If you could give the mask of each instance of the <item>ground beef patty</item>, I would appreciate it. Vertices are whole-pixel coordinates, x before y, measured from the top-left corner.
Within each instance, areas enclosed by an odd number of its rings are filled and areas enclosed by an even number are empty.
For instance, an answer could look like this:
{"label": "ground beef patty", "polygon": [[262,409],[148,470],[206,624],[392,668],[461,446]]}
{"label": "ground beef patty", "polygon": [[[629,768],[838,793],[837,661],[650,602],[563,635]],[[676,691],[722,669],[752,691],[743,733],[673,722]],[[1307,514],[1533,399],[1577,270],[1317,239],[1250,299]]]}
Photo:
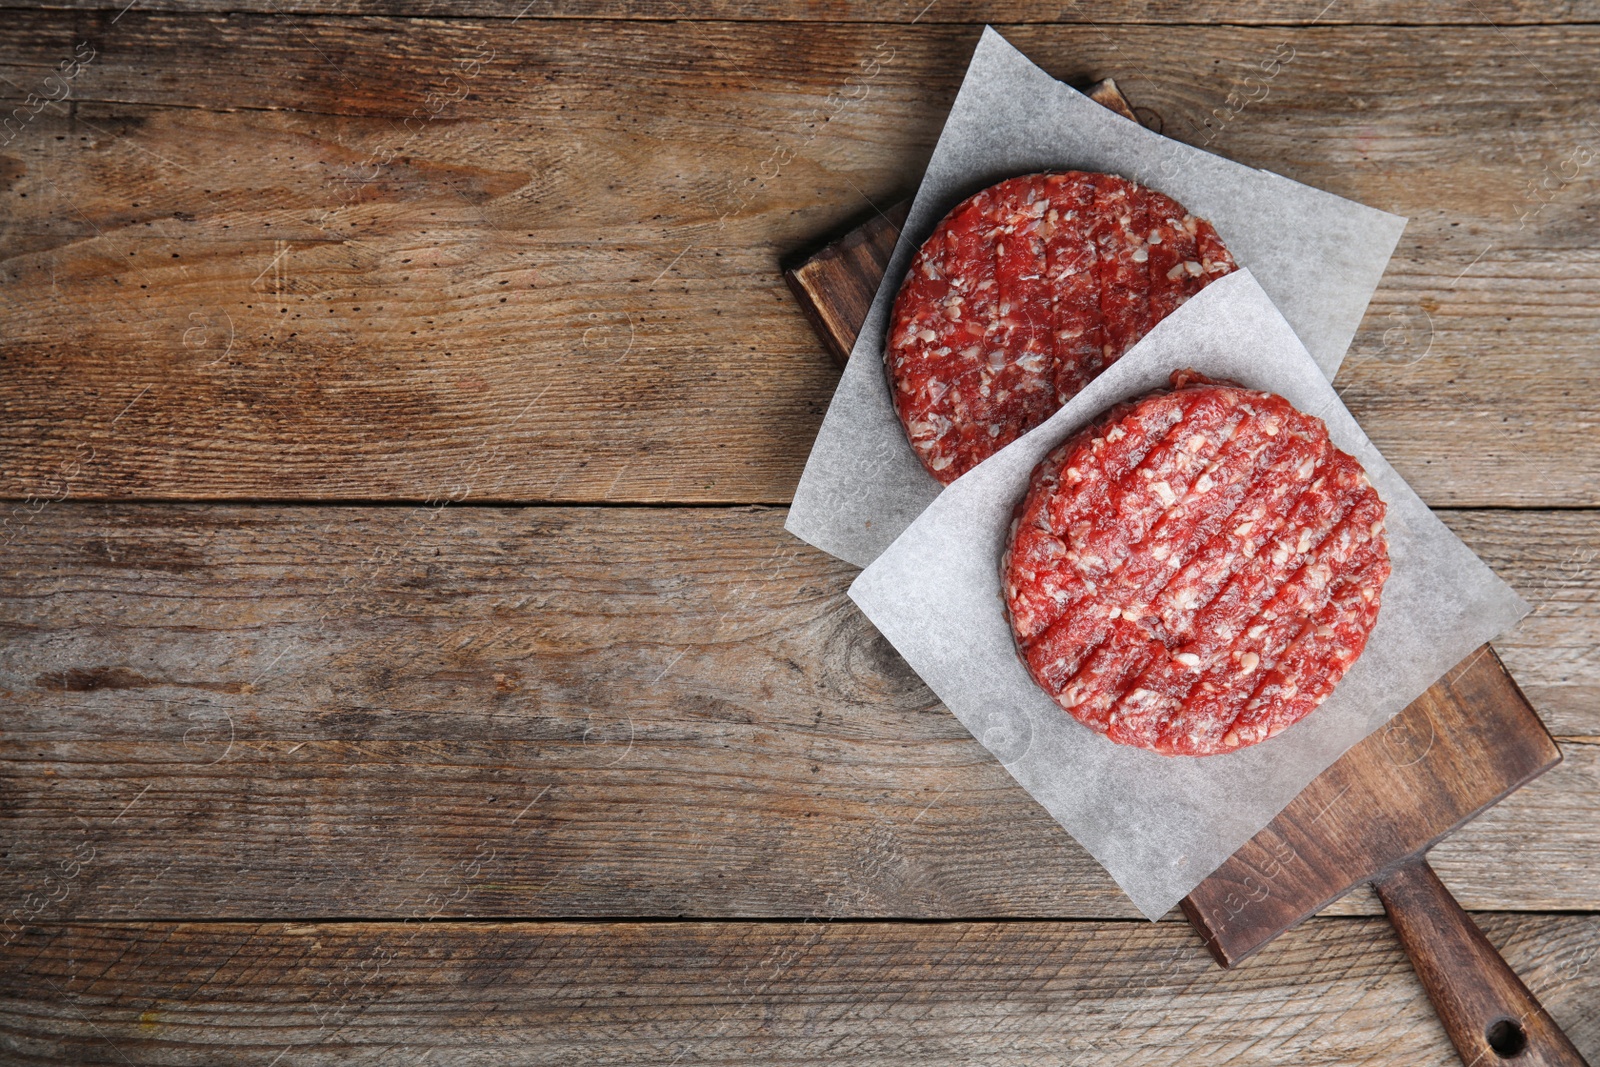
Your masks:
{"label": "ground beef patty", "polygon": [[1114,175],[1068,172],[1019,176],[987,188],[961,203],[944,219],[914,257],[893,308],[886,346],[886,360],[896,410],[920,461],[945,485],[1045,420],[1191,295],[1236,266],[1212,227],[1168,197]]}
{"label": "ground beef patty", "polygon": [[1378,614],[1382,587],[1391,570],[1382,524],[1386,508],[1355,459],[1331,444],[1322,421],[1298,411],[1280,397],[1178,371],[1171,390],[1118,406],[1039,462],[1017,513],[1003,564],[1004,593],[1018,647],[1033,678],[1071,715],[1114,741],[1170,754],[1210,755],[1258,743],[1302,718],[1323,700],[1362,650]]}

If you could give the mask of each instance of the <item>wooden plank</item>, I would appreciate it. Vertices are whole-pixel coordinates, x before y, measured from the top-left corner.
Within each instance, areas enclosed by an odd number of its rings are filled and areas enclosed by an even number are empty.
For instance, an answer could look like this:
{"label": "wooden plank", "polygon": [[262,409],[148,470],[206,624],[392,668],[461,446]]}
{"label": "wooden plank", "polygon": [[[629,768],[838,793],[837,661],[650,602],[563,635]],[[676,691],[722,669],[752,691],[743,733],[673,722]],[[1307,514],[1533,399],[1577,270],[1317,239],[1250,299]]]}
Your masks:
{"label": "wooden plank", "polygon": [[[365,1062],[571,1064],[782,1064],[963,1065],[978,1062],[1025,1064],[1411,1065],[1459,1065],[1387,924],[1373,918],[1311,921],[1235,972],[1216,969],[1186,926],[1171,923],[731,924],[666,923],[532,924],[174,924],[42,926],[31,929],[8,946],[0,972],[0,1036],[15,1062],[93,1064],[230,1062],[311,1064]],[[1600,916],[1486,916],[1485,930],[1591,1060],[1600,1055]]]}
{"label": "wooden plank", "polygon": [[[871,3],[866,0],[808,0],[804,4],[774,0],[708,0],[694,4],[679,0],[556,0],[530,9],[524,0],[503,3],[489,0],[193,0],[140,0],[141,11],[214,12],[248,11],[287,14],[389,15],[436,18],[477,17],[515,19],[587,18],[669,20],[788,20],[808,22],[935,23],[1017,23],[1034,22],[1102,25],[1228,23],[1241,25],[1438,24],[1497,25],[1585,23],[1600,21],[1600,8],[1590,2],[1541,0],[1441,0],[1437,3],[1401,5],[1373,0],[1343,0],[1335,5],[1319,0],[1188,3],[1160,0],[1095,6],[1031,0],[901,0],[897,3]],[[52,6],[82,11],[120,11],[122,5],[108,0],[60,0]]]}
{"label": "wooden plank", "polygon": [[879,211],[874,209],[861,222],[783,272],[784,279],[817,336],[839,367],[844,367],[865,320],[912,202],[905,200]]}
{"label": "wooden plank", "polygon": [[[812,723],[820,704],[846,705],[912,733],[936,700],[847,601],[855,570],[792,539],[777,509],[280,508],[64,504],[0,509],[7,566],[0,574],[0,696],[28,710],[8,725],[12,736],[51,740],[182,738],[191,706],[225,705],[241,724],[297,738],[354,739],[549,737],[552,724],[623,707],[646,720],[669,719],[701,707],[729,720],[796,727]],[[1593,511],[1483,511],[1442,512],[1443,520],[1535,609],[1494,646],[1554,733],[1567,738],[1600,737],[1600,545]],[[129,700],[147,706],[137,722],[127,719]]]}
{"label": "wooden plank", "polygon": [[[1097,865],[969,740],[843,740],[815,730],[785,742],[774,728],[705,730],[678,742],[626,737],[626,721],[596,721],[587,746],[581,741],[306,741],[221,734],[215,718],[197,717],[186,742],[0,743],[8,888],[0,915],[55,919],[389,917],[425,903],[445,917],[696,917],[929,918],[992,917],[1137,918],[1130,902]],[[1600,910],[1600,876],[1595,873],[1600,746],[1567,742],[1565,763],[1449,839],[1434,855],[1434,865],[1464,906],[1476,910]],[[1375,904],[1367,894],[1341,901],[1330,914],[1372,913]],[[89,875],[64,884],[63,866],[87,861]]]}
{"label": "wooden plank", "polygon": [[[452,874],[492,853],[494,862],[446,914],[510,916],[1133,916],[1123,894],[964,732],[846,599],[852,569],[788,539],[774,510],[283,508],[64,504],[25,517],[0,576],[0,695],[10,710],[0,772],[6,802],[0,824],[15,892],[56,892],[47,881],[79,847],[95,849],[94,871],[42,917],[386,915],[433,894],[452,896]],[[1600,908],[1600,716],[1600,577],[1595,570],[1592,513],[1485,511],[1444,516],[1539,609],[1498,646],[1564,742],[1568,763],[1477,821],[1436,853],[1438,870],[1470,908]],[[1364,895],[1340,909],[1374,911]]]}
{"label": "wooden plank", "polygon": [[1495,646],[1546,722],[1560,734],[1598,736],[1596,717],[1589,713],[1570,714],[1582,706],[1600,709],[1600,590],[1595,583],[1600,576],[1600,514],[1581,511],[1563,513],[1547,530],[1520,529],[1520,518],[1512,513],[1486,512],[1441,512],[1444,522],[1534,607],[1511,633],[1495,641]]}
{"label": "wooden plank", "polygon": [[[973,44],[973,27],[300,19],[175,17],[132,10],[125,15],[13,12],[0,56],[13,105],[85,39],[98,51],[72,87],[72,107],[47,106],[3,148],[11,206],[1,252],[7,277],[0,398],[0,492],[11,496],[784,502],[789,499],[835,377],[771,268],[782,255],[913,188]],[[1069,81],[1115,73],[1152,123],[1223,153],[1414,218],[1338,384],[1366,430],[1433,505],[1600,504],[1600,447],[1586,399],[1600,380],[1600,346],[1591,327],[1600,266],[1589,239],[1596,194],[1587,176],[1600,27],[1250,29],[1242,27],[1011,27],[1015,42]],[[1261,97],[1261,62],[1283,43],[1295,52]]]}
{"label": "wooden plank", "polygon": [[[1440,679],[1383,729],[1365,738],[1319,776],[1184,899],[1181,906],[1220,963],[1232,967],[1290,928],[1362,883],[1383,884],[1381,876],[1400,866],[1415,867],[1417,885],[1437,886],[1421,858],[1426,851],[1561,762],[1561,754],[1487,644]],[[1402,905],[1391,904],[1398,930],[1410,926]],[[1462,987],[1471,987],[1480,974],[1461,973]]]}

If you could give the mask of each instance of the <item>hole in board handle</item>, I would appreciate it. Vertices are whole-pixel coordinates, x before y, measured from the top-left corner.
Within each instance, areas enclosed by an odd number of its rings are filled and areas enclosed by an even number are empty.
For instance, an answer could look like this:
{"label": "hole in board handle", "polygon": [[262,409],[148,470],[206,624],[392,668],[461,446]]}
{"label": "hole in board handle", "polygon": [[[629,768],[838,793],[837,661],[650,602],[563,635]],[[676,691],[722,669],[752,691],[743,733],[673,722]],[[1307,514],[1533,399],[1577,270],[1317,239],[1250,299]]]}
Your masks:
{"label": "hole in board handle", "polygon": [[1508,1059],[1519,1055],[1527,1047],[1527,1038],[1524,1030],[1516,1021],[1508,1018],[1502,1018],[1489,1026],[1485,1034],[1486,1039],[1492,1050],[1501,1058]]}

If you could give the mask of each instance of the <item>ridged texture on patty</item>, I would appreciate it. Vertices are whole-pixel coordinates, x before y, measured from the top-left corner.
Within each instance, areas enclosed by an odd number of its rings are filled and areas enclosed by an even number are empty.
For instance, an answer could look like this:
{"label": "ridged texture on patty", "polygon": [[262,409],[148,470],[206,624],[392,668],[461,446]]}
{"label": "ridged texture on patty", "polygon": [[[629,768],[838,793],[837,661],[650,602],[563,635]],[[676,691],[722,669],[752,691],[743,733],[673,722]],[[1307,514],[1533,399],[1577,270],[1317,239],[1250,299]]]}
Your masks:
{"label": "ridged texture on patty", "polygon": [[1039,462],[1015,519],[1003,565],[1004,595],[1019,649],[1031,675],[1070,715],[1114,741],[1170,754],[1210,755],[1258,743],[1304,717],[1324,699],[1362,651],[1379,611],[1381,589],[1390,572],[1383,522],[1386,509],[1356,460],[1330,443],[1324,424],[1276,396],[1178,371],[1172,389],[1115,408]]}

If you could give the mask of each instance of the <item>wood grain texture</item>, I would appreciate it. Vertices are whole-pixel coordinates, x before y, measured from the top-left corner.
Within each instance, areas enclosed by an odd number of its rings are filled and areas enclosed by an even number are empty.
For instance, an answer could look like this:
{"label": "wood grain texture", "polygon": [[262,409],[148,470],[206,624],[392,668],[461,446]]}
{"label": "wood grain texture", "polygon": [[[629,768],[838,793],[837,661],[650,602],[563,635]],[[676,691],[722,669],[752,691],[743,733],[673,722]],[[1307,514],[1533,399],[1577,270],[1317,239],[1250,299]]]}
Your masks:
{"label": "wood grain texture", "polygon": [[[978,32],[974,26],[604,22],[227,16],[182,18],[133,9],[113,23],[114,13],[11,13],[0,53],[7,101],[17,105],[83,40],[97,50],[65,105],[47,105],[5,145],[0,491],[13,497],[783,502],[790,497],[835,376],[772,268],[785,254],[914,189]],[[1114,73],[1148,122],[1226,155],[1413,218],[1337,384],[1359,420],[1399,469],[1433,505],[1592,505],[1600,503],[1600,446],[1589,401],[1600,381],[1600,344],[1592,329],[1600,262],[1593,247],[1597,27],[1199,27],[1014,25],[1007,34],[1055,75],[1079,82]],[[1260,64],[1281,46],[1294,52],[1268,84]]]}
{"label": "wood grain texture", "polygon": [[845,365],[867,315],[912,202],[905,199],[880,211],[874,209],[861,223],[783,272],[785,281],[818,338],[841,369]]}
{"label": "wood grain texture", "polygon": [[[1287,929],[1353,888],[1400,865],[1425,863],[1420,857],[1433,845],[1560,762],[1560,752],[1489,646],[1484,646],[1450,671],[1381,729],[1365,738],[1313,781],[1262,829],[1183,899],[1182,908],[1222,965],[1234,966]],[[1400,906],[1390,899],[1385,906],[1392,913]]]}
{"label": "wood grain texture", "polygon": [[[845,597],[853,570],[787,538],[781,510],[580,508],[460,509],[90,505],[64,502],[18,517],[0,578],[0,679],[10,741],[0,752],[0,831],[17,894],[57,892],[48,881],[77,848],[95,849],[94,877],[79,879],[41,918],[389,916],[436,895],[451,916],[1133,916],[1124,896],[939,704]],[[1565,745],[1567,763],[1476,821],[1435,853],[1440,873],[1470,908],[1600,908],[1600,743],[1599,578],[1591,564],[1594,516],[1582,512],[1447,512],[1445,519],[1538,608],[1497,646]],[[489,872],[462,888],[459,873],[492,852]],[[1376,911],[1364,895],[1338,905],[1342,911]]]}
{"label": "wood grain texture", "polygon": [[[97,507],[92,498],[785,502],[835,378],[773,270],[780,258],[913,190],[975,39],[981,19],[1062,23],[1006,31],[1058,77],[1123,79],[1150,122],[1234,157],[1415,217],[1339,385],[1385,450],[1433,504],[1596,504],[1593,187],[1575,152],[1592,144],[1600,29],[1513,24],[1596,21],[1592,2],[1181,6],[1158,0],[1081,13],[1073,5],[716,0],[707,5],[469,0],[198,0],[215,18],[152,13],[173,0],[63,0],[78,12],[6,11],[0,45],[2,118],[84,41],[96,52],[70,94],[0,136],[0,496],[29,499],[0,508],[0,854],[9,887],[0,903],[0,1061],[34,1063],[659,1062],[1449,1064],[1456,1060],[1381,919],[1312,920],[1233,974],[1216,971],[1189,930],[1176,923],[442,923],[460,916],[1131,916],[1121,892],[978,748],[847,603],[848,569],[785,539],[778,510]],[[1594,513],[1462,511],[1445,517],[1539,608],[1500,648],[1567,748],[1568,762],[1438,850],[1445,881],[1473,908],[1597,908],[1600,672]],[[1483,915],[1486,931],[1591,1058],[1599,1044],[1596,916]],[[353,916],[411,922],[51,925],[60,918]],[[1192,22],[1216,16],[1317,27],[1071,26],[1073,19]],[[1453,29],[1337,27],[1344,20],[1497,23]],[[1262,91],[1260,62],[1282,43],[1296,58]],[[704,15],[794,23],[655,22]],[[1331,910],[1374,913],[1360,894]]]}
{"label": "wood grain texture", "polygon": [[1515,1058],[1527,1067],[1589,1067],[1583,1056],[1471,918],[1459,906],[1420,855],[1377,878],[1373,884],[1418,975],[1438,1013],[1441,1022],[1465,1065]]}
{"label": "wood grain texture", "polygon": [[[1032,22],[1116,25],[1139,24],[1333,25],[1363,23],[1503,25],[1600,22],[1600,7],[1589,0],[1443,0],[1437,3],[1400,4],[1378,0],[1308,0],[1186,3],[1165,0],[1093,5],[1040,0],[898,0],[882,4],[863,0],[737,0],[561,0],[529,6],[526,0],[185,0],[139,0],[141,10],[416,16],[437,18],[470,16],[511,20],[565,18],[676,20],[789,20],[807,22],[937,23]],[[120,11],[123,4],[104,0],[60,0],[52,6],[85,11]]]}
{"label": "wood grain texture", "polygon": [[[988,1062],[1044,1067],[1088,1063],[1148,1067],[1171,1064],[1454,1067],[1458,1062],[1408,964],[1382,919],[1309,921],[1237,972],[1216,969],[1185,925],[1172,923],[736,924],[185,924],[40,926],[15,939],[0,966],[0,1040],[11,1062],[38,1064],[336,1063],[419,1062],[450,1064],[847,1064],[930,1067]],[[1600,1046],[1600,917],[1504,915],[1483,917],[1486,933],[1543,997],[1553,1016],[1592,1058]]]}

